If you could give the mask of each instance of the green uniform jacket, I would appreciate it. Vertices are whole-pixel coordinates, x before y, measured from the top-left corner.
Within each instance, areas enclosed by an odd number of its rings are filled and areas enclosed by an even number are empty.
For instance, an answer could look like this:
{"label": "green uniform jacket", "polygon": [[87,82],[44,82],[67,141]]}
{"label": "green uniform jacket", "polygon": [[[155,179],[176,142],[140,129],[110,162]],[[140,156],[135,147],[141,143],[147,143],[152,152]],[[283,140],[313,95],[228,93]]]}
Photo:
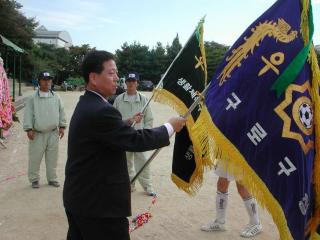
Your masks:
{"label": "green uniform jacket", "polygon": [[40,132],[47,132],[51,131],[56,128],[61,127],[65,127],[67,126],[63,104],[59,96],[55,93],[50,90],[48,97],[42,97],[41,92],[38,91],[31,96],[27,101],[25,106],[23,128],[25,131],[31,129]]}
{"label": "green uniform jacket", "polygon": [[[136,96],[134,103],[129,101],[127,92],[126,92],[122,94],[121,94],[115,99],[114,104],[113,104],[115,108],[119,110],[119,111],[122,115],[123,120],[130,118],[136,113],[141,112],[142,108],[144,107],[148,100],[149,99],[137,91]],[[153,126],[153,118],[151,110],[149,105],[146,109],[144,113],[144,117],[141,122],[135,125],[135,129],[151,129]]]}

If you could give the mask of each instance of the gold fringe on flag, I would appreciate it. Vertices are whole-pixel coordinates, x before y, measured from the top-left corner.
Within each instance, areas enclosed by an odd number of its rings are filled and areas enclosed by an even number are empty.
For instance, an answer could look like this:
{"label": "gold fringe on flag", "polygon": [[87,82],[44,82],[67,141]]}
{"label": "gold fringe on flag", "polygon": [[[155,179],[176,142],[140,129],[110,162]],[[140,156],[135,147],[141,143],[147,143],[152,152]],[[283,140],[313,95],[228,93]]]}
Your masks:
{"label": "gold fringe on flag", "polygon": [[309,224],[307,231],[318,236],[318,238],[311,238],[314,239],[320,239],[319,235],[315,233],[320,223],[320,109],[319,88],[320,74],[319,67],[317,62],[317,58],[313,45],[310,51],[310,58],[309,56],[312,72],[312,86],[311,90],[312,94],[313,110],[314,111],[313,118],[314,122],[315,140],[315,152],[313,172],[313,179],[315,198],[315,210],[314,215]]}
{"label": "gold fringe on flag", "polygon": [[[206,125],[197,128],[199,132],[197,134],[198,138],[193,137],[194,133],[192,129],[195,123],[192,115],[188,115],[186,126],[187,127],[191,141],[192,141],[195,161],[196,167],[188,183],[178,177],[177,175],[171,173],[171,178],[174,183],[181,189],[190,195],[194,196],[203,183],[203,174],[206,167],[212,168],[213,162],[208,146],[208,133],[206,129]],[[170,106],[177,112],[181,115],[183,115],[188,112],[188,109],[184,103],[177,97],[168,91],[164,89],[154,89],[154,101],[162,103]],[[204,16],[198,24],[196,32],[198,38],[201,55],[203,66],[205,85],[207,84],[207,67],[205,50],[203,36],[204,29],[203,26],[204,20]]]}
{"label": "gold fringe on flag", "polygon": [[[312,75],[312,88],[311,88],[313,108],[314,114],[313,114],[315,137],[315,152],[313,172],[313,179],[315,198],[315,209],[314,214],[311,220],[308,224],[307,233],[311,233],[311,240],[320,240],[320,236],[316,232],[317,229],[320,223],[320,100],[319,96],[320,78],[320,72],[316,53],[313,45],[312,45],[309,52],[308,61],[311,67]],[[310,7],[311,3],[310,0],[301,0],[303,9],[301,15],[301,33],[303,37],[304,43],[306,46],[310,40],[310,36],[309,21],[313,21],[309,18],[311,9]]]}
{"label": "gold fringe on flag", "polygon": [[206,142],[207,144],[206,149],[214,159],[218,159],[220,164],[226,168],[228,168],[228,172],[232,175],[244,185],[252,195],[254,195],[261,206],[266,209],[272,215],[273,219],[279,230],[281,240],[291,240],[293,239],[288,227],[283,211],[277,200],[272,195],[264,183],[256,174],[250,166],[248,165],[243,156],[238,150],[220,131],[212,121],[210,114],[205,106],[201,112],[201,113],[192,129],[193,141],[201,141],[203,138],[201,131],[205,125],[205,130],[208,134],[209,138]]}
{"label": "gold fringe on flag", "polygon": [[316,233],[312,234],[312,236],[310,238],[310,240],[319,240],[320,239],[320,235]]}
{"label": "gold fringe on flag", "polygon": [[[202,125],[202,127],[198,127],[198,133],[199,137],[194,142],[194,131],[192,130],[195,123],[193,118],[190,114],[187,119],[186,126],[188,130],[190,138],[193,144],[194,155],[195,159],[196,167],[188,183],[178,177],[177,175],[173,174],[171,176],[172,181],[181,189],[190,195],[194,196],[203,183],[203,175],[205,167],[209,167],[213,166],[212,158],[210,157],[208,149],[206,144],[207,134],[206,125]],[[182,101],[174,95],[168,91],[164,89],[155,89],[154,96],[154,100],[170,106],[181,115],[183,115],[189,110]]]}
{"label": "gold fringe on flag", "polygon": [[[192,130],[189,134],[193,137],[193,142],[200,145],[201,141],[205,143],[205,149],[211,157],[218,159],[224,168],[228,168],[228,172],[243,184],[251,194],[255,196],[260,205],[270,213],[278,229],[281,240],[292,240],[293,238],[288,227],[284,213],[280,205],[270,192],[264,183],[247,163],[242,155],[238,150],[220,131],[212,121],[211,117],[206,107],[203,107],[200,115],[192,128]],[[320,235],[315,233],[320,221],[320,140],[320,97],[319,99],[320,74],[316,54],[312,45],[310,52],[309,62],[311,66],[312,74],[312,97],[314,113],[315,143],[315,156],[314,163],[313,182],[315,186],[316,204],[316,211],[312,220],[309,225],[309,231],[311,231],[310,239],[315,240],[320,240]],[[308,14],[309,4],[309,0],[301,0],[303,9],[301,15],[301,32],[305,40],[309,38],[309,18]],[[204,125],[206,133],[209,133],[207,141],[203,141],[203,132]]]}

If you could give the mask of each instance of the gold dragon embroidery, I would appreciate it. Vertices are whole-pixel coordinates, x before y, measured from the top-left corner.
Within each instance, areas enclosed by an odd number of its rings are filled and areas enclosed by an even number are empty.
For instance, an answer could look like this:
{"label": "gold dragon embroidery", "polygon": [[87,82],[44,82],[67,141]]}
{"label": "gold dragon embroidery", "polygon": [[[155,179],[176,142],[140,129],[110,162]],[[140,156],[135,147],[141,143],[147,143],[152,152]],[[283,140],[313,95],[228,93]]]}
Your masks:
{"label": "gold dragon embroidery", "polygon": [[275,38],[276,42],[281,41],[279,42],[288,43],[292,41],[297,37],[298,33],[297,31],[292,31],[289,33],[291,26],[283,19],[278,19],[278,23],[271,21],[266,21],[263,23],[261,23],[255,28],[250,29],[253,33],[249,38],[245,37],[245,43],[240,46],[236,49],[232,50],[232,55],[226,58],[226,60],[228,63],[224,68],[220,75],[217,77],[220,81],[219,85],[221,86],[226,80],[226,79],[230,77],[231,72],[237,67],[241,67],[241,61],[247,58],[250,51],[252,55],[255,47],[258,47],[263,40],[266,36]]}

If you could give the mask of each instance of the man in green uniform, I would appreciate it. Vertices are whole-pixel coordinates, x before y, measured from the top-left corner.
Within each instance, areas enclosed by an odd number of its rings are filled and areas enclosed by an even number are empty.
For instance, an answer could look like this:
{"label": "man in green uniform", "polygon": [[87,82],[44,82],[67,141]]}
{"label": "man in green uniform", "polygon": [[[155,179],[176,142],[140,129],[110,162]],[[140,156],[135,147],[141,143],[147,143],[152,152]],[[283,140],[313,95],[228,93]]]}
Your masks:
{"label": "man in green uniform", "polygon": [[[113,105],[122,115],[123,119],[127,119],[139,112],[140,112],[145,105],[148,101],[147,97],[138,92],[137,89],[139,77],[138,73],[134,72],[130,72],[126,78],[125,82],[127,86],[127,91],[119,95],[115,100]],[[147,152],[126,152],[127,162],[130,179],[132,179],[136,174],[142,167],[148,159],[149,155]],[[142,172],[138,178],[139,181],[145,192],[150,196],[155,196],[156,194],[153,188],[152,183],[152,178],[150,168],[148,165]],[[140,123],[138,123],[134,126],[136,130],[137,129],[151,129],[153,126],[153,118],[150,106],[148,106],[145,111],[143,118]],[[131,191],[135,191],[135,184],[131,184]]]}
{"label": "man in green uniform", "polygon": [[29,141],[29,153],[28,176],[33,188],[39,188],[39,178],[40,180],[39,172],[41,161],[45,153],[46,173],[48,184],[55,187],[59,187],[60,185],[57,179],[56,171],[58,156],[59,137],[61,139],[64,135],[64,130],[66,127],[66,120],[62,102],[59,96],[51,90],[52,78],[48,72],[40,72],[38,79],[40,88],[28,100],[25,107],[23,128],[27,133]]}

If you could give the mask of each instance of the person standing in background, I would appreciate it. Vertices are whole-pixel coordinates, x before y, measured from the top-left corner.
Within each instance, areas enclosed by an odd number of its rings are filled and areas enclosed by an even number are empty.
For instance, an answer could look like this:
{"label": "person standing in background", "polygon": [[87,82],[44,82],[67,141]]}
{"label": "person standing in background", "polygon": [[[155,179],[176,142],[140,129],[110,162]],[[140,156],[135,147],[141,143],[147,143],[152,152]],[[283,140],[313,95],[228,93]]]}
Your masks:
{"label": "person standing in background", "polygon": [[[127,90],[116,98],[113,105],[117,109],[118,109],[124,119],[128,118],[136,113],[140,112],[148,101],[147,97],[138,92],[137,89],[139,78],[138,73],[134,72],[130,72],[126,78],[125,83],[127,87]],[[149,154],[146,152],[126,152],[129,175],[131,180],[147,161]],[[155,196],[156,194],[153,188],[152,183],[152,178],[150,168],[148,165],[141,173],[138,178],[139,181],[145,192],[150,196]],[[151,129],[153,125],[153,118],[150,106],[149,104],[143,114],[143,117],[140,123],[136,123],[134,127],[136,129]],[[131,191],[136,191],[134,182],[131,186]]]}
{"label": "person standing in background", "polygon": [[32,188],[39,188],[40,174],[39,176],[40,165],[44,154],[45,156],[47,181],[50,186],[59,187],[60,185],[58,181],[56,172],[58,157],[59,141],[64,135],[64,131],[67,125],[65,115],[63,104],[61,98],[56,93],[51,90],[52,78],[49,72],[41,72],[38,78],[39,84],[39,88],[28,100],[25,106],[23,127],[27,134],[29,141],[29,153],[28,176],[29,180],[31,183]]}

